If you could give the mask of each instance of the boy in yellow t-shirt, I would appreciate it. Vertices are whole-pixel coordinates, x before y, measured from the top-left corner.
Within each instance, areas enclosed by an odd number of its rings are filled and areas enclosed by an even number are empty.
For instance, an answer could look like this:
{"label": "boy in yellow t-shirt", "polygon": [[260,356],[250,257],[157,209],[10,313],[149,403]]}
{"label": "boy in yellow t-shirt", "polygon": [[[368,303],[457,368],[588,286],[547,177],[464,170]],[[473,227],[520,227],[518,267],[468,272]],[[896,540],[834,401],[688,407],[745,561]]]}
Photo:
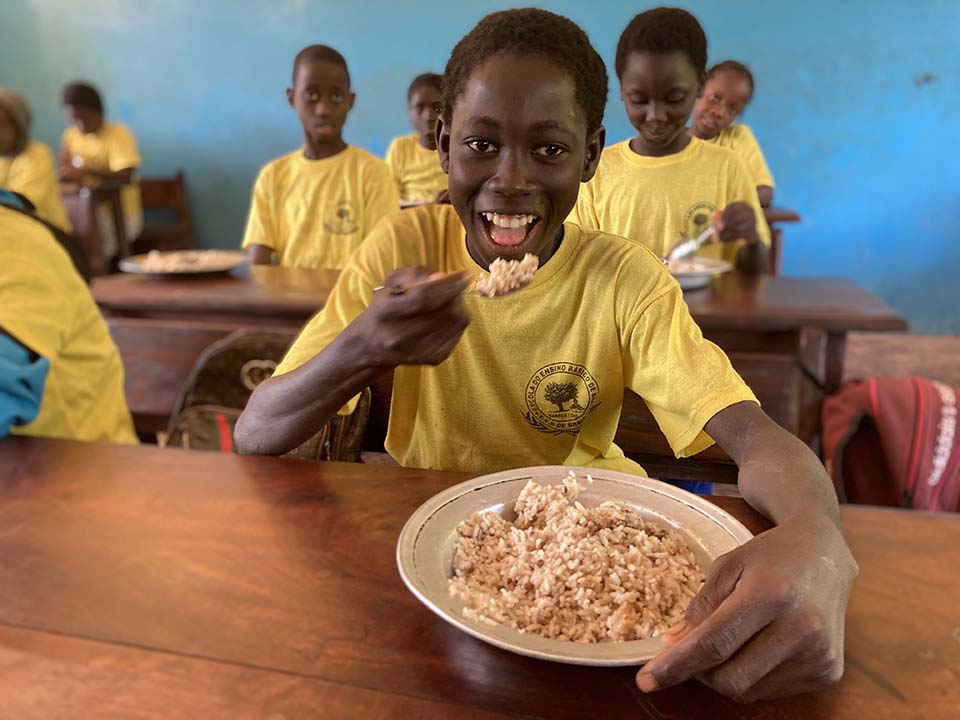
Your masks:
{"label": "boy in yellow t-shirt", "polygon": [[8,432],[25,435],[131,444],[138,442],[124,396],[124,373],[120,356],[88,288],[74,268],[69,257],[46,228],[34,218],[0,205],[0,437]]}
{"label": "boy in yellow t-shirt", "polygon": [[718,244],[704,246],[699,255],[727,259],[746,272],[762,272],[768,269],[770,236],[754,186],[741,160],[732,152],[689,136],[686,125],[694,104],[702,89],[707,55],[706,36],[694,16],[679,9],[659,8],[636,15],[621,35],[616,52],[616,67],[626,112],[638,136],[606,148],[594,179],[583,188],[571,219],[587,227],[618,234],[648,247],[661,256],[682,239],[696,237],[713,224]]}
{"label": "boy in yellow t-shirt", "polygon": [[355,100],[345,59],[336,50],[322,45],[312,45],[301,51],[294,60],[293,86],[287,90],[289,104],[294,108],[302,125],[305,142],[303,148],[271,162],[262,169],[256,181],[243,245],[254,264],[270,264],[275,256],[277,264],[284,266],[339,269],[380,219],[399,208],[399,198],[386,163],[364,150],[347,144],[342,137],[343,126]]}
{"label": "boy in yellow t-shirt", "polygon": [[434,73],[426,73],[418,76],[413,80],[408,90],[408,113],[410,121],[417,132],[396,138],[391,142],[386,155],[386,162],[397,185],[402,205],[413,205],[436,201],[447,188],[447,177],[440,165],[436,144],[436,122],[442,110],[442,77]]}
{"label": "boy in yellow t-shirt", "polygon": [[715,65],[708,71],[703,94],[696,102],[689,131],[696,137],[732,150],[743,160],[756,187],[761,206],[770,207],[773,197],[774,181],[758,143],[749,127],[744,124],[731,124],[737,119],[751,99],[754,92],[754,77],[746,66],[736,61],[728,60]]}
{"label": "boy in yellow t-shirt", "polygon": [[[366,386],[386,372],[396,372],[386,447],[404,464],[478,473],[540,463],[605,466],[640,471],[613,443],[625,386],[642,395],[677,455],[696,452],[716,440],[739,465],[742,495],[777,525],[716,562],[683,622],[670,633],[663,652],[642,668],[636,683],[646,693],[697,677],[718,690],[745,700],[810,690],[837,679],[842,668],[844,609],[856,566],[838,528],[837,500],[828,476],[812,452],[766,416],[720,350],[702,338],[677,285],[650,251],[623,238],[563,222],[576,201],[580,182],[589,180],[600,160],[607,81],[604,65],[583,31],[568,19],[531,7],[487,15],[454,49],[444,72],[445,109],[438,125],[438,151],[449,180],[451,206],[431,205],[395,214],[381,223],[348,262],[324,309],[309,322],[273,376],[258,386],[236,426],[236,441],[243,451],[282,453],[315,433]],[[463,295],[469,281],[498,258],[519,259],[527,253],[538,255],[540,266],[532,285],[511,296],[491,299]]]}
{"label": "boy in yellow t-shirt", "polygon": [[27,198],[34,206],[38,216],[67,233],[71,232],[72,228],[61,201],[58,181],[51,151],[47,145],[29,139],[30,119],[29,107],[23,97],[11,91],[0,89],[0,188],[19,193]]}
{"label": "boy in yellow t-shirt", "polygon": [[[101,96],[93,86],[82,83],[72,83],[65,87],[63,93],[63,107],[69,125],[62,135],[59,163],[61,179],[83,184],[104,181],[122,183],[121,197],[126,239],[132,242],[142,233],[143,221],[140,189],[136,174],[142,163],[135,139],[130,129],[120,123],[106,122]],[[116,253],[117,238],[105,237],[105,252],[109,257]],[[99,223],[104,232],[113,227],[110,221],[106,220]]]}

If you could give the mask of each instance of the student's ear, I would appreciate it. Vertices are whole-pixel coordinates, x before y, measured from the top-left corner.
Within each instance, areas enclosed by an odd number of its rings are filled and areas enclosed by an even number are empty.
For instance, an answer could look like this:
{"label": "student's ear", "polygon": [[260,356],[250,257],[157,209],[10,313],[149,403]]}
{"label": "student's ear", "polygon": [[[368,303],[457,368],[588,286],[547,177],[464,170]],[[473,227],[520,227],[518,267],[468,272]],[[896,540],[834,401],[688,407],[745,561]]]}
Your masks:
{"label": "student's ear", "polygon": [[353,108],[355,103],[356,97],[356,93],[350,92],[348,98],[348,105],[347,112],[350,112]]}
{"label": "student's ear", "polygon": [[294,99],[295,95],[294,92],[294,88],[286,88],[286,95],[288,100],[288,104],[292,107],[294,107]]}
{"label": "student's ear", "polygon": [[581,176],[581,182],[587,182],[592,179],[596,171],[605,143],[605,129],[602,125],[595,132],[588,136],[585,150],[583,170]]}
{"label": "student's ear", "polygon": [[436,132],[436,142],[441,166],[445,173],[449,174],[450,133],[446,126],[442,115],[437,119]]}

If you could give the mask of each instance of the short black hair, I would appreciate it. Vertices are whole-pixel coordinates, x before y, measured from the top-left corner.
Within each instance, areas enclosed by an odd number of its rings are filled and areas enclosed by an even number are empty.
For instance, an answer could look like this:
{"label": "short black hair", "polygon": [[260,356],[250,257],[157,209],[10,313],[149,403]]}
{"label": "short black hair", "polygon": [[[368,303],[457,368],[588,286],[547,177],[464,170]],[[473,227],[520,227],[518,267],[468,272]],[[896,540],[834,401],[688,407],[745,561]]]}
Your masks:
{"label": "short black hair", "polygon": [[650,52],[660,54],[680,52],[687,56],[702,82],[705,78],[707,55],[707,40],[703,29],[695,16],[685,10],[674,8],[660,7],[643,12],[633,18],[622,33],[618,42],[615,61],[615,68],[618,78],[622,77],[629,55],[636,52]]}
{"label": "short black hair", "polygon": [[726,71],[739,73],[747,80],[750,87],[750,96],[754,95],[755,85],[753,74],[746,65],[734,60],[726,60],[712,66],[707,73],[708,80],[718,73]]}
{"label": "short black hair", "polygon": [[442,76],[436,73],[429,72],[423,73],[414,78],[409,86],[407,95],[408,103],[415,92],[422,87],[433,87],[442,93],[443,91],[443,80]]}
{"label": "short black hair", "polygon": [[329,62],[341,66],[346,74],[347,78],[348,88],[350,85],[350,75],[345,58],[337,50],[325,45],[315,44],[303,48],[296,56],[293,63],[292,82],[295,85],[298,68],[302,63],[320,61]]}
{"label": "short black hair", "polygon": [[101,97],[97,89],[93,86],[89,84],[80,82],[75,82],[69,84],[64,87],[62,97],[62,104],[66,106],[72,106],[90,109],[98,112],[103,113],[103,105]]}
{"label": "short black hair", "polygon": [[601,127],[607,95],[608,78],[604,63],[581,28],[568,18],[538,8],[524,8],[497,12],[487,15],[455,46],[448,61],[443,78],[444,104],[444,120],[449,124],[456,99],[464,90],[471,72],[493,56],[502,53],[512,55],[536,55],[544,57],[569,74],[574,82],[576,100],[586,115],[588,134]]}

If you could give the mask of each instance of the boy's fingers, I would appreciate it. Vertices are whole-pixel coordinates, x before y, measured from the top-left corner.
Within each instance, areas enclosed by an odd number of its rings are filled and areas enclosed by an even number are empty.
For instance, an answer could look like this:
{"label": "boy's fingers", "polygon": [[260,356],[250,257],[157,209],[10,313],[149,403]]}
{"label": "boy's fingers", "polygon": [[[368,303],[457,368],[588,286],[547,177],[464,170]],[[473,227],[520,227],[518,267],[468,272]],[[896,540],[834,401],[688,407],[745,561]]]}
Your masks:
{"label": "boy's fingers", "polygon": [[752,637],[772,621],[774,614],[753,602],[752,594],[740,586],[703,623],[672,646],[664,650],[646,664],[637,675],[637,683],[641,690],[648,691],[674,686],[722,664]]}
{"label": "boy's fingers", "polygon": [[451,273],[428,279],[409,289],[405,294],[404,308],[411,314],[422,314],[432,312],[442,307],[462,295],[466,288],[469,275],[468,273]]}

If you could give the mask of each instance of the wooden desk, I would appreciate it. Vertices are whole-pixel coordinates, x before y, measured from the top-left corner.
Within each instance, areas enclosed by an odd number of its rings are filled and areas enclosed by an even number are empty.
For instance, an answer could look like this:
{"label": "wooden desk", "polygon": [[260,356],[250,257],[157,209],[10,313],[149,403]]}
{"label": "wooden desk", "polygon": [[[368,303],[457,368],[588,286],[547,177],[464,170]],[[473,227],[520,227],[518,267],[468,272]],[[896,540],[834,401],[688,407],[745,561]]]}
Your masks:
{"label": "wooden desk", "polygon": [[85,251],[94,275],[103,275],[109,272],[110,259],[104,255],[104,237],[105,229],[101,228],[96,208],[105,205],[109,207],[113,230],[117,239],[117,258],[128,256],[129,243],[126,236],[126,227],[123,216],[121,193],[124,185],[115,183],[104,183],[94,186],[89,186],[73,183],[61,182],[60,187],[62,201],[76,236],[80,239]]}
{"label": "wooden desk", "polygon": [[[452,628],[423,607],[404,587],[395,568],[395,545],[402,525],[417,506],[438,491],[465,478],[459,474],[62,441],[10,438],[0,445],[0,716],[26,720],[55,718],[507,718],[692,718],[880,720],[955,718],[960,702],[960,572],[949,548],[960,547],[960,517],[854,507],[842,509],[843,528],[861,568],[848,613],[845,679],[827,692],[741,707],[695,683],[646,697],[634,688],[634,668],[592,669],[536,661],[493,648]],[[757,533],[768,525],[738,499],[715,498]]]}
{"label": "wooden desk", "polygon": [[91,288],[94,298],[106,316],[176,321],[205,325],[230,322],[238,327],[254,327],[285,328],[297,330],[325,304],[339,274],[337,270],[253,266],[230,274],[211,277],[153,277],[129,274],[120,274],[95,279]]}

